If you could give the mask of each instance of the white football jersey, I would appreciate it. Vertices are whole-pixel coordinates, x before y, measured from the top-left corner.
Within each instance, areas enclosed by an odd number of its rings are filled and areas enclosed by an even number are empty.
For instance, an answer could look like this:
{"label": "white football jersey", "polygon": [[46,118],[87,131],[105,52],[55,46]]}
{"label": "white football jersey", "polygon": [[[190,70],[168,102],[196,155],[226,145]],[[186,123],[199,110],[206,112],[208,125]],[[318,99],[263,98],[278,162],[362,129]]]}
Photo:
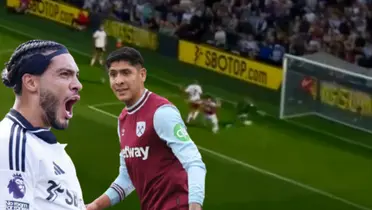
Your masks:
{"label": "white football jersey", "polygon": [[33,127],[20,113],[12,109],[0,123],[0,209],[35,210],[78,210],[85,209],[81,188],[76,173],[74,164],[65,150],[65,144],[59,144],[51,131],[47,129]]}
{"label": "white football jersey", "polygon": [[100,48],[104,48],[106,44],[106,39],[107,35],[105,31],[101,30],[97,30],[93,35],[93,37],[95,41],[95,47]]}
{"label": "white football jersey", "polygon": [[195,101],[200,100],[201,96],[202,92],[203,94],[201,86],[197,84],[192,84],[188,86],[185,90],[185,92],[189,94],[189,100],[191,101]]}

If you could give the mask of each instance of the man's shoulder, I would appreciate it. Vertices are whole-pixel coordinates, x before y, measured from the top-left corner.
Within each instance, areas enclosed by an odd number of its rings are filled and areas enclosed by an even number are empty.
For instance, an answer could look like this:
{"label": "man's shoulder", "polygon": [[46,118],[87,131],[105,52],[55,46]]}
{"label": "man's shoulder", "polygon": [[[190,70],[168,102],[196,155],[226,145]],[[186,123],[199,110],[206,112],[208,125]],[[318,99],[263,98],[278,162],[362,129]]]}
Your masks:
{"label": "man's shoulder", "polygon": [[0,123],[0,163],[0,169],[9,169],[10,171],[14,171],[25,172],[26,162],[31,163],[35,163],[37,158],[44,153],[40,150],[38,144],[39,141],[29,141],[30,138],[33,138],[22,126],[6,118],[4,118]]}
{"label": "man's shoulder", "polygon": [[157,107],[158,107],[165,104],[172,104],[166,97],[158,95],[158,94],[152,92],[149,98],[149,99],[148,103],[149,102]]}
{"label": "man's shoulder", "polygon": [[9,139],[9,138],[11,134],[12,127],[16,126],[15,125],[14,122],[9,119],[6,117],[4,118],[0,121],[0,134],[1,132],[0,139],[1,141],[5,139]]}
{"label": "man's shoulder", "polygon": [[152,117],[153,115],[159,107],[169,104],[169,105],[173,105],[168,99],[164,97],[152,92],[147,92],[149,93],[145,98],[142,103],[141,101],[140,105],[135,105],[138,107],[134,109],[136,110],[129,110],[126,108],[123,109],[118,118],[119,122],[125,119],[127,115],[131,115],[135,113],[139,114],[140,115]]}
{"label": "man's shoulder", "polygon": [[11,131],[12,123],[6,118],[5,118],[1,120],[0,125],[0,134],[1,132],[0,139],[0,169],[3,168],[3,164],[8,163],[4,161],[8,155],[9,150],[9,146],[11,135]]}

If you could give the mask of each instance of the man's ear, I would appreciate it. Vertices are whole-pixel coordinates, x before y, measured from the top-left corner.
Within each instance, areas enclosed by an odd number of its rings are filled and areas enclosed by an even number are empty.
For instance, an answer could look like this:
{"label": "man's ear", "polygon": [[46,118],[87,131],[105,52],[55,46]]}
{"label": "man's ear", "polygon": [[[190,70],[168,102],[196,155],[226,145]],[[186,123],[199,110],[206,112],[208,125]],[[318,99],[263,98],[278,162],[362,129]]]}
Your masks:
{"label": "man's ear", "polygon": [[143,82],[147,81],[146,80],[147,74],[147,70],[145,68],[141,68],[140,71],[140,76]]}
{"label": "man's ear", "polygon": [[40,83],[40,78],[37,76],[29,74],[24,74],[22,77],[22,89],[33,93],[38,91],[38,90]]}

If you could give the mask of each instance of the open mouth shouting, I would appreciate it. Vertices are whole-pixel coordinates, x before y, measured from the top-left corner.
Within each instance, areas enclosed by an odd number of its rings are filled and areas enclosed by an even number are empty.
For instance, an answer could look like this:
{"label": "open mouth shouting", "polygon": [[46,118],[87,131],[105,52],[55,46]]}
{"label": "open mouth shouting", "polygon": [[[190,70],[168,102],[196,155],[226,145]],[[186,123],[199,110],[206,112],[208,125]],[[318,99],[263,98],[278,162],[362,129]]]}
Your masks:
{"label": "open mouth shouting", "polygon": [[79,95],[75,95],[73,96],[68,98],[65,102],[65,114],[66,112],[65,116],[66,120],[68,120],[72,118],[73,114],[73,105],[80,100],[80,96]]}

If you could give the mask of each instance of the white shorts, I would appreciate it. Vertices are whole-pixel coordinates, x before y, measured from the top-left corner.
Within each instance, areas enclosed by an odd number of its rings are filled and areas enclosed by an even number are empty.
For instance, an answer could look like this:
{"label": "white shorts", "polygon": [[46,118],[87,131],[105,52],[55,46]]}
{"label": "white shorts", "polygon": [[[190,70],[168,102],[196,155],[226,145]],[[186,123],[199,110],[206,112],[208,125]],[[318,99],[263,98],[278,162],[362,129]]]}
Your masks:
{"label": "white shorts", "polygon": [[212,124],[217,124],[218,123],[218,119],[216,114],[205,114],[205,117],[207,120],[212,122]]}
{"label": "white shorts", "polygon": [[102,47],[98,47],[96,46],[95,48],[96,52],[100,52],[100,53],[104,52],[104,48]]}

